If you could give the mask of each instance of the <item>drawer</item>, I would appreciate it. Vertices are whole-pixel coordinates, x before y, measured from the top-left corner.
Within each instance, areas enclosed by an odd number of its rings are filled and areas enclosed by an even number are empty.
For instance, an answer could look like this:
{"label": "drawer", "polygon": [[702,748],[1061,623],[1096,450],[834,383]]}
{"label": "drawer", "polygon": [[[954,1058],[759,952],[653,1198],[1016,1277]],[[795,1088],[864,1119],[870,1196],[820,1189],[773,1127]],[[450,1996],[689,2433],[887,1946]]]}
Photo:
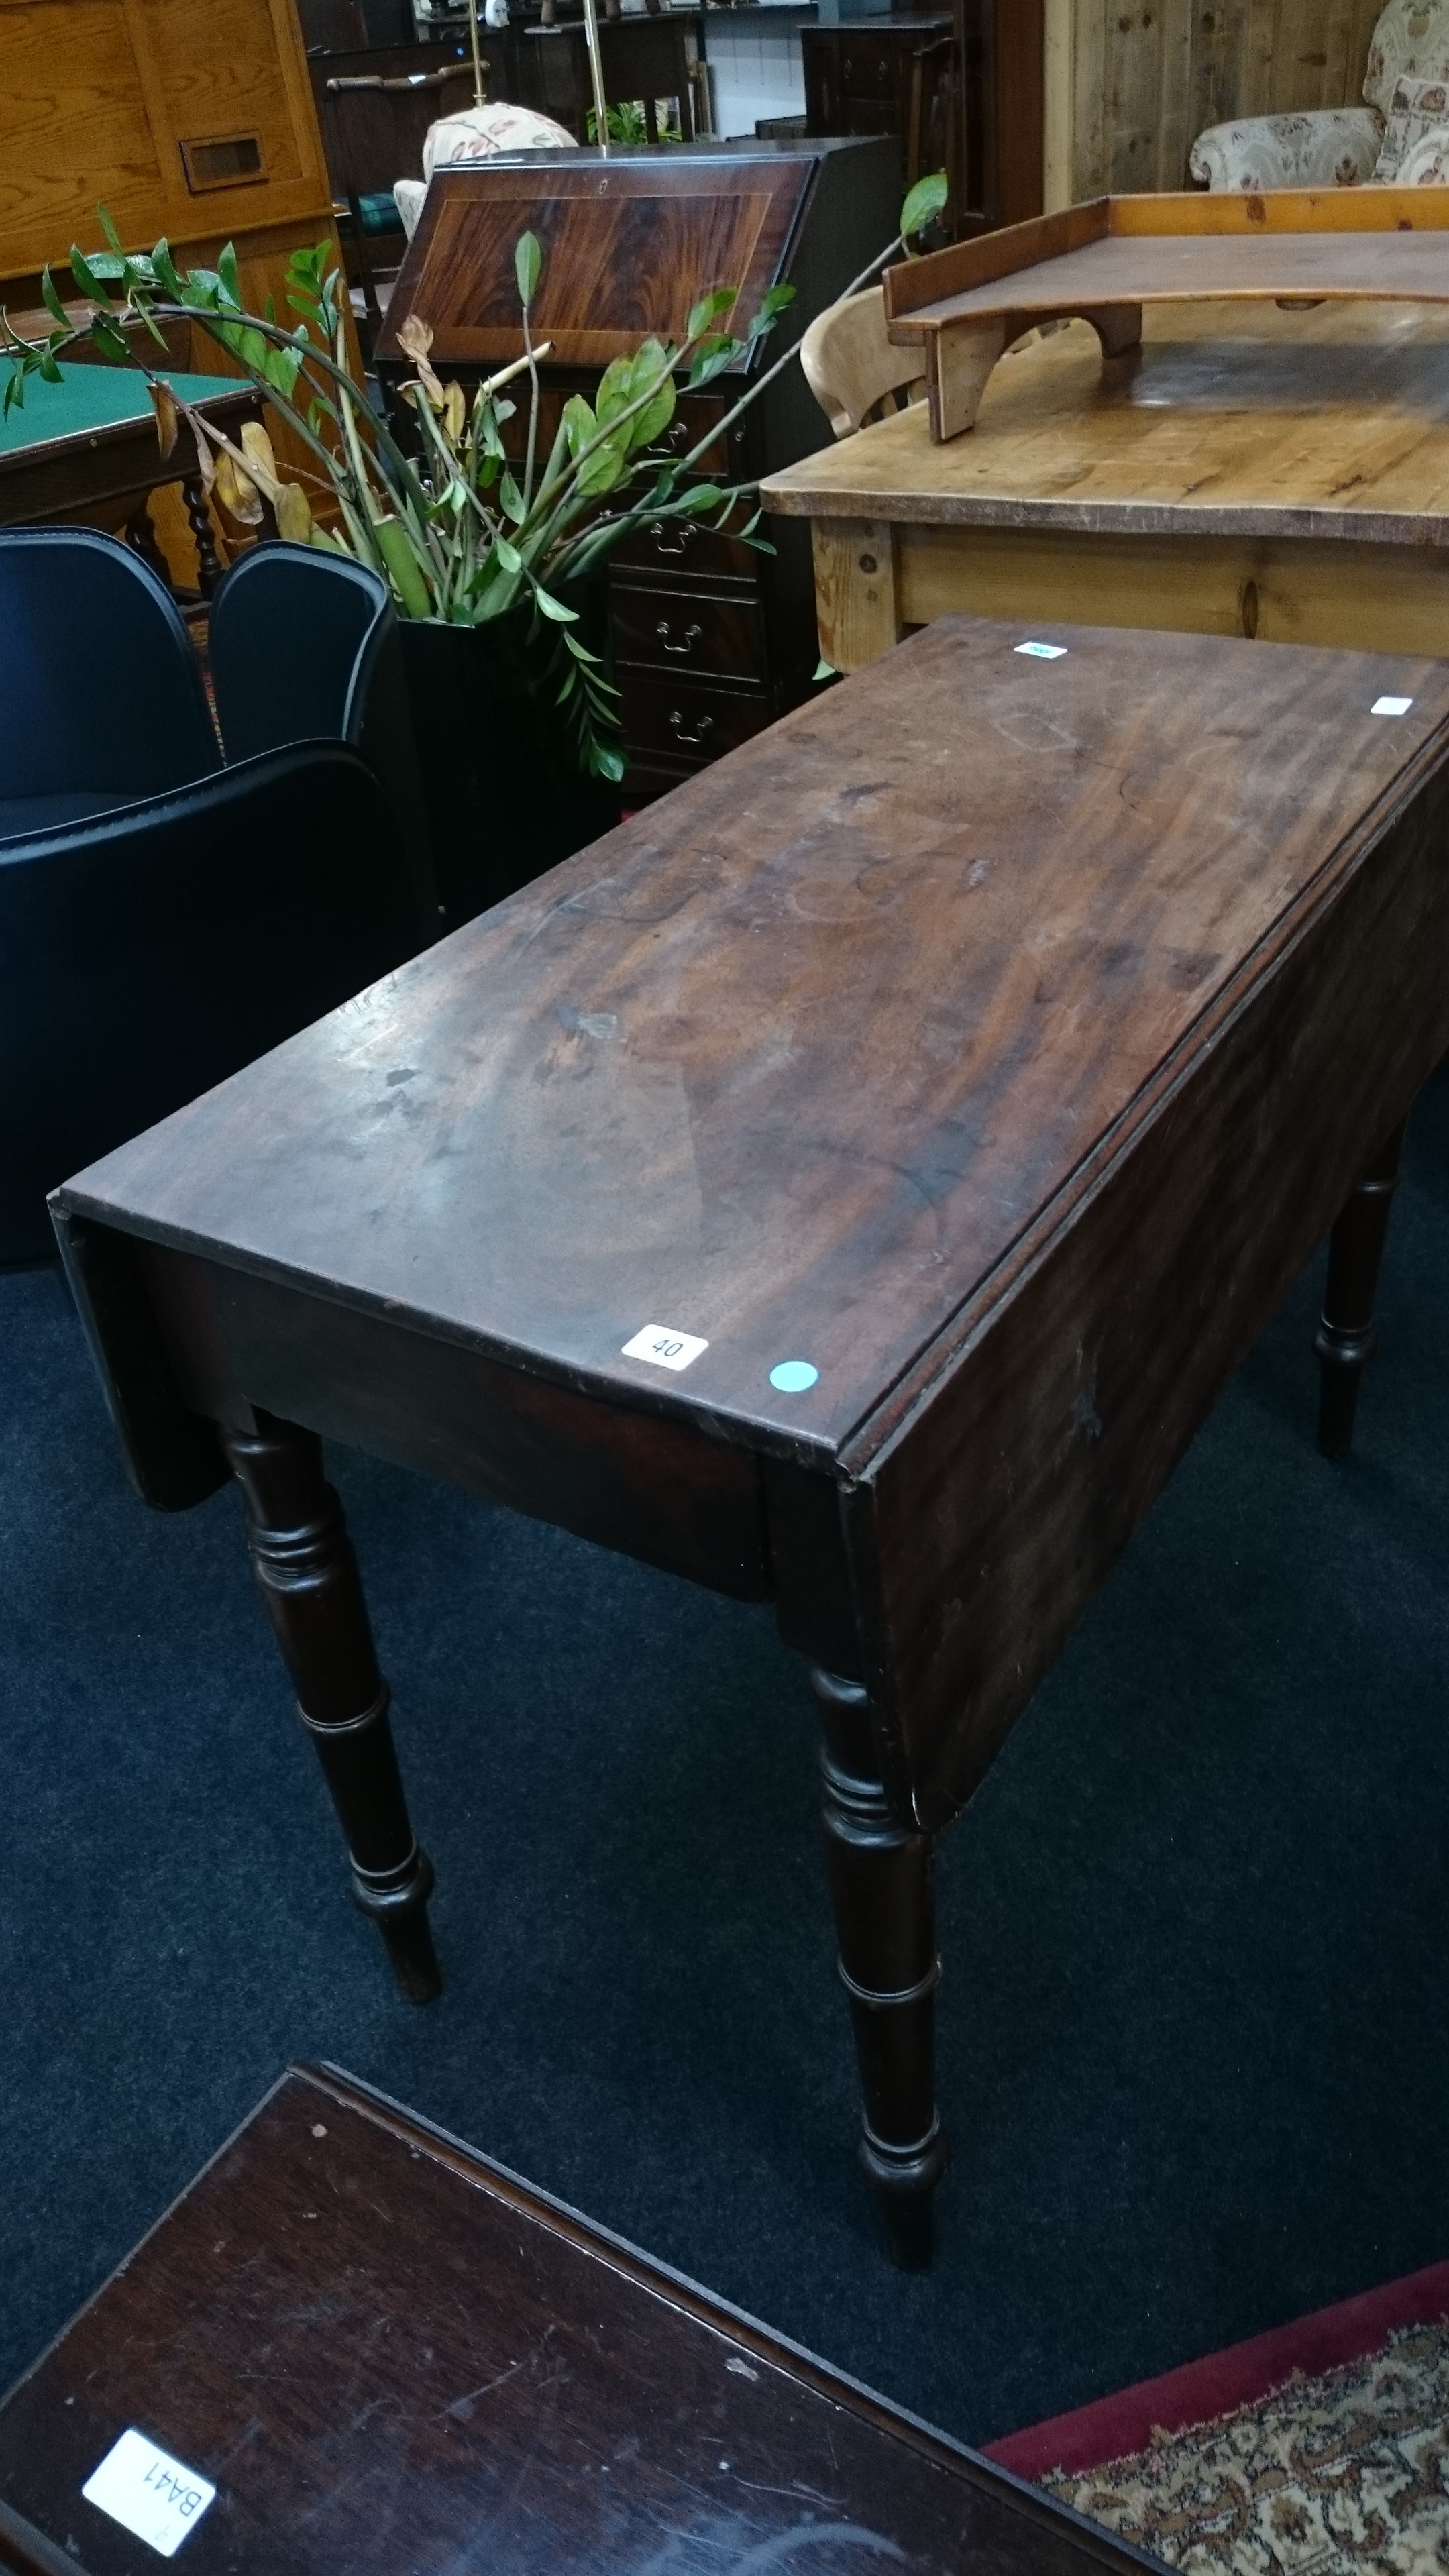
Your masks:
{"label": "drawer", "polygon": [[[672,420],[646,453],[663,458],[683,456],[722,419],[737,397],[724,398],[713,394],[691,394],[680,397]],[[564,405],[571,390],[582,390],[592,403],[598,380],[589,385],[571,388],[543,383],[540,391],[537,454],[540,467],[550,452]],[[696,471],[725,480],[738,478],[743,472],[745,430],[742,422],[726,442],[712,444],[698,460]],[[509,388],[517,409],[502,429],[503,446],[511,461],[522,462],[527,446],[528,400],[526,383]]]}
{"label": "drawer", "polygon": [[846,38],[840,43],[834,68],[836,83],[842,97],[848,101],[860,99],[882,100],[894,97],[898,72],[905,58],[900,50],[876,37]]}
{"label": "drawer", "polygon": [[765,674],[763,620],[757,602],[630,587],[615,582],[610,589],[610,614],[616,661],[647,665],[666,671],[763,681]]}
{"label": "drawer", "polygon": [[660,575],[672,581],[728,581],[734,588],[755,593],[761,557],[754,550],[696,521],[684,519],[644,520],[633,534],[621,541],[609,561],[616,577],[627,573]]}
{"label": "drawer", "polygon": [[616,674],[621,694],[622,729],[631,759],[647,767],[663,762],[699,766],[744,742],[767,726],[772,717],[764,689],[730,688],[700,680],[673,679],[665,674],[624,668]]}

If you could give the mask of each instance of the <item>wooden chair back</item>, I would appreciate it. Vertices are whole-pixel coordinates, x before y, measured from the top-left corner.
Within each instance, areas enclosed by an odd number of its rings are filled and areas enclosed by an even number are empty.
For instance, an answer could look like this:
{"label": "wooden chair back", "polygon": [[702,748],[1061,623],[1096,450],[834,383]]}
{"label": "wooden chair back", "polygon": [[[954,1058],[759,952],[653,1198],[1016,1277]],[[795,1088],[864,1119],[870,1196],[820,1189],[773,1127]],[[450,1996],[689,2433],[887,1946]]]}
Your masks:
{"label": "wooden chair back", "polygon": [[363,314],[360,326],[366,357],[382,316],[377,271],[397,268],[404,237],[399,229],[390,261],[380,237],[381,260],[375,262],[361,201],[365,195],[390,191],[397,178],[421,174],[425,141],[433,122],[473,101],[475,76],[469,59],[448,61],[438,68],[388,74],[380,71],[330,75],[322,81],[324,143],[334,190],[346,200],[351,216],[348,273],[362,289]]}
{"label": "wooden chair back", "polygon": [[838,439],[901,408],[925,389],[919,348],[895,348],[887,337],[882,288],[878,285],[831,306],[811,323],[801,344],[801,363],[812,392],[825,412]]}
{"label": "wooden chair back", "polygon": [[424,141],[434,122],[472,102],[475,81],[470,60],[446,61],[440,68],[392,75],[376,72],[325,77],[323,84],[328,162],[339,193],[349,198],[390,189],[397,177],[421,175]]}

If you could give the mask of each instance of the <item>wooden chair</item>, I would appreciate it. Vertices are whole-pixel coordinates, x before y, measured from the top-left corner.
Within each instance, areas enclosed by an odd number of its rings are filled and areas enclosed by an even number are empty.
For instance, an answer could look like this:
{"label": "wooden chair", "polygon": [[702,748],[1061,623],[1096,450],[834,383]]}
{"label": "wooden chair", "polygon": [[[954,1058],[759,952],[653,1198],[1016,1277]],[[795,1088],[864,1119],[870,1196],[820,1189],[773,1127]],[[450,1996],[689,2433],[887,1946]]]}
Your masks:
{"label": "wooden chair", "polygon": [[[369,331],[376,332],[381,318],[374,244],[384,237],[369,227],[368,199],[390,194],[396,178],[421,171],[424,141],[434,122],[473,98],[474,76],[470,59],[447,61],[441,68],[389,76],[379,72],[328,77],[322,82],[327,156],[335,188],[345,197],[351,215],[351,247]],[[400,217],[396,227],[396,251],[400,263],[404,239]]]}
{"label": "wooden chair", "polygon": [[896,348],[887,338],[882,288],[878,285],[831,306],[810,325],[801,344],[801,364],[811,391],[825,412],[837,439],[902,408],[925,391],[918,347]]}

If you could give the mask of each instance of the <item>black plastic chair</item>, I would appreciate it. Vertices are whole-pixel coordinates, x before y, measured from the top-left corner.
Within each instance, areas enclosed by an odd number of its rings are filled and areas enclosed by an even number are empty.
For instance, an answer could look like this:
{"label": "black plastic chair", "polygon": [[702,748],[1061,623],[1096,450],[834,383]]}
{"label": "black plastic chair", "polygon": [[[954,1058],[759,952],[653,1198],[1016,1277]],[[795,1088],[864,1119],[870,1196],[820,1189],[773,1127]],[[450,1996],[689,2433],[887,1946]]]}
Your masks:
{"label": "black plastic chair", "polygon": [[346,744],[313,742],[259,755],[161,796],[0,846],[0,1264],[49,1257],[55,1249],[44,1200],[48,1190],[389,972],[421,945],[412,888],[396,841],[390,808],[367,764]]}
{"label": "black plastic chair", "polygon": [[195,655],[175,603],[163,584],[131,547],[98,531],[69,527],[0,530],[0,840],[134,802],[208,776],[222,765]]}
{"label": "black plastic chair", "polygon": [[442,927],[396,617],[386,583],[373,570],[337,554],[277,540],[257,545],[239,557],[219,583],[210,606],[209,654],[218,721],[228,760],[235,762],[298,740],[337,738],[357,749],[378,777],[389,799],[413,880],[424,934]]}

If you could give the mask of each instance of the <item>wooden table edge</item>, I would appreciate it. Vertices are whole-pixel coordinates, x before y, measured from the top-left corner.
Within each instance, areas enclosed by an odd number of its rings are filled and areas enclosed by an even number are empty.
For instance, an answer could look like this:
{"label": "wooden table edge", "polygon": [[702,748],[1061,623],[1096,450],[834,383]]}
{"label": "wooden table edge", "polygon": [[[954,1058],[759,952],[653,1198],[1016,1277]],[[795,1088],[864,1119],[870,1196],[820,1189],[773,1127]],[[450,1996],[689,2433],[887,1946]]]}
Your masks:
{"label": "wooden table edge", "polygon": [[[22,462],[28,466],[79,453],[84,454],[155,427],[155,414],[147,407],[123,418],[99,424],[92,430],[73,431],[47,438],[26,440],[16,447],[0,447],[0,474]],[[191,406],[204,415],[244,413],[258,404],[260,397],[248,379],[237,379],[235,391],[207,395]],[[165,469],[173,460],[161,456],[158,444],[158,463]]]}
{"label": "wooden table edge", "polygon": [[831,1467],[844,1432],[835,1439],[763,1420],[732,1406],[691,1401],[684,1390],[608,1376],[586,1363],[571,1362],[423,1311],[372,1291],[320,1282],[313,1272],[229,1246],[220,1249],[205,1235],[123,1211],[68,1182],[50,1193],[47,1203],[64,1247],[63,1226],[70,1220],[107,1235],[138,1240],[220,1270],[232,1270],[304,1296],[310,1303],[334,1306],[388,1323],[419,1339],[440,1343],[617,1409],[665,1417],[750,1452],[817,1469]]}
{"label": "wooden table edge", "polygon": [[[1449,512],[1376,510],[1315,504],[1146,502],[1127,498],[1076,500],[924,491],[919,487],[873,488],[806,481],[811,458],[760,482],[760,501],[771,514],[817,522],[836,520],[895,525],[1043,531],[1047,533],[1178,539],[1347,541],[1449,551]],[[839,449],[823,449],[821,457],[834,457]]]}

